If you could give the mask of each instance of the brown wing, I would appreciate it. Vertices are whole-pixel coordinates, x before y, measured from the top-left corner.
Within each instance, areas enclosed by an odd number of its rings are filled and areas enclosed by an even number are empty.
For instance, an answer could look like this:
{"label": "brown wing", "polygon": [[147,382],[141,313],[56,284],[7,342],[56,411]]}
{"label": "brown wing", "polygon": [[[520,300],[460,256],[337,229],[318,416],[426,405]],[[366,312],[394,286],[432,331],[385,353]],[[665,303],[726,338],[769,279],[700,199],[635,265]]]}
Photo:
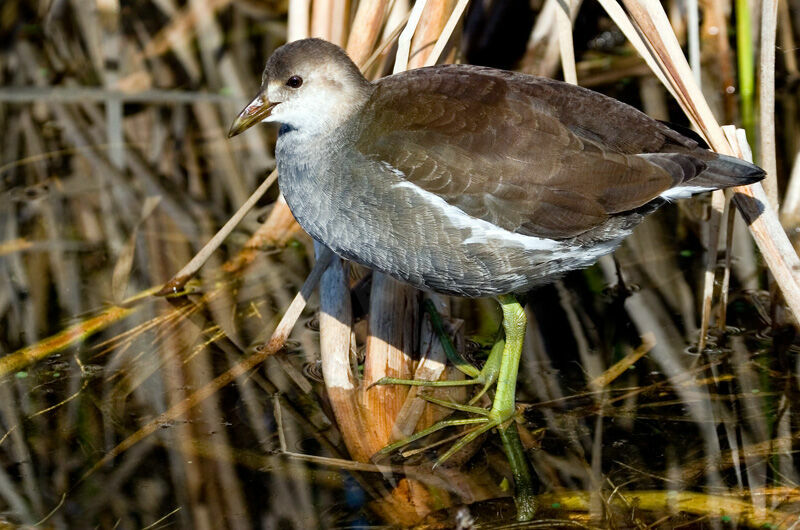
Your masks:
{"label": "brown wing", "polygon": [[667,143],[692,142],[625,104],[577,87],[538,78],[477,67],[453,66],[412,71],[380,80],[364,114],[371,118],[364,125],[356,147],[366,156],[387,162],[404,174],[409,181],[444,198],[467,213],[513,231],[542,237],[565,238],[580,234],[604,222],[610,215],[630,210],[647,203],[685,177],[677,174],[690,163],[661,163],[636,154],[661,151]]}

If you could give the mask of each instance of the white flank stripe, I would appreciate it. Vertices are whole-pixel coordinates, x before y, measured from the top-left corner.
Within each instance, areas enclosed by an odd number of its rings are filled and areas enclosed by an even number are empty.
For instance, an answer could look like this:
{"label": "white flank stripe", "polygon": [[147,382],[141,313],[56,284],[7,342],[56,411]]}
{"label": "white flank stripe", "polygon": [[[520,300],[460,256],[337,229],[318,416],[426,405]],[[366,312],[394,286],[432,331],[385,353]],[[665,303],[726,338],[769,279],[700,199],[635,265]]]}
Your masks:
{"label": "white flank stripe", "polygon": [[712,188],[696,187],[688,186],[683,187],[678,187],[668,190],[660,195],[661,198],[668,200],[672,200],[688,198],[696,194],[715,190]]}
{"label": "white flank stripe", "polygon": [[[436,194],[427,191],[408,181],[402,181],[394,184],[392,188],[407,188],[413,191],[446,217],[455,228],[469,229],[471,235],[462,244],[484,244],[492,240],[502,240],[509,244],[535,251],[561,251],[568,250],[558,241],[550,239],[523,235],[506,230],[481,219],[470,216],[462,210],[448,203]],[[391,168],[395,174],[403,174],[394,168]]]}

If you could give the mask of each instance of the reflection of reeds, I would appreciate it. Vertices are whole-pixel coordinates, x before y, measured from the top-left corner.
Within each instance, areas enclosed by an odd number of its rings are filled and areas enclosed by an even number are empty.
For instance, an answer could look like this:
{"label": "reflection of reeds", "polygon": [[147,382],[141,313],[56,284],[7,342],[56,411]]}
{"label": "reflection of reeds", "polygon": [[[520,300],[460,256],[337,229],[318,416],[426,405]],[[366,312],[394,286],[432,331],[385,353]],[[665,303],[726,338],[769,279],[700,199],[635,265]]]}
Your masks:
{"label": "reflection of reeds", "polygon": [[[267,180],[228,231],[202,257],[202,275],[168,303],[148,296],[217,231],[272,166],[273,129],[261,126],[230,142],[224,137],[229,121],[258,86],[261,64],[280,41],[314,35],[342,44],[369,75],[463,57],[460,17],[466,1],[430,0],[412,5],[402,0],[291,0],[287,6],[246,0],[123,3],[51,2],[32,8],[14,0],[4,2],[0,29],[32,9],[42,19],[19,30],[0,53],[3,200],[0,204],[0,327],[6,355],[0,359],[0,423],[0,503],[13,521],[32,524],[44,518],[59,527],[144,526],[163,519],[188,527],[247,527],[284,521],[299,528],[347,523],[360,508],[341,511],[344,476],[319,470],[321,465],[351,472],[381,520],[410,525],[436,508],[500,497],[507,464],[490,442],[460,456],[469,466],[430,470],[425,454],[381,471],[400,478],[384,482],[368,459],[389,440],[428,424],[444,413],[402,387],[366,387],[382,376],[449,378],[437,338],[419,309],[420,295],[386,277],[373,277],[366,319],[350,304],[356,272],[338,260],[323,275],[324,255],[309,279],[311,246]],[[626,284],[602,293],[596,282],[617,285],[619,276],[609,258],[592,271],[533,296],[520,395],[530,399],[521,436],[544,483],[555,492],[542,496],[543,517],[569,518],[587,525],[671,526],[730,518],[742,525],[784,525],[797,511],[797,384],[793,372],[794,344],[778,313],[784,306],[762,296],[751,240],[726,212],[721,192],[712,199],[711,220],[697,223],[697,200],[645,222],[617,255]],[[756,215],[754,198],[780,207],[782,221],[792,230],[800,216],[800,173],[796,92],[775,92],[778,113],[772,110],[775,24],[779,46],[778,71],[795,80],[798,74],[792,18],[797,1],[736,2],[737,9],[762,14],[751,23],[761,30],[755,42],[742,35],[733,49],[726,29],[732,25],[724,0],[701,2],[702,27],[676,16],[691,41],[699,33],[705,99],[695,84],[660,5],[652,1],[600,1],[643,55],[584,52],[587,36],[571,32],[570,19],[583,29],[594,3],[548,0],[541,3],[521,69],[555,75],[561,60],[565,78],[596,86],[636,77],[645,109],[669,119],[666,94],[646,72],[651,68],[704,136],[719,150],[736,149],[715,123],[753,114],[759,160],[768,171],[767,192],[740,190],[736,197],[791,315],[798,311],[797,258],[771,210]],[[482,339],[491,338],[497,318],[485,303],[432,297],[462,350],[465,334],[483,326]],[[745,51],[758,57],[759,92],[730,93]],[[698,259],[678,257],[679,248],[695,254],[694,231],[711,247],[703,281]],[[313,361],[321,350],[325,389],[303,376],[299,359]],[[320,342],[303,326],[303,307],[320,310]],[[682,352],[696,337],[698,308],[703,347],[695,363]],[[716,313],[718,330],[726,330],[726,317],[746,329],[732,338],[708,329]],[[715,250],[725,240],[726,265],[720,276]],[[319,299],[309,294],[321,275]],[[362,373],[356,354],[366,348]],[[288,10],[288,25],[275,21]],[[723,296],[713,286],[721,275]],[[733,285],[730,306],[723,295]],[[348,457],[362,464],[340,465]]]}

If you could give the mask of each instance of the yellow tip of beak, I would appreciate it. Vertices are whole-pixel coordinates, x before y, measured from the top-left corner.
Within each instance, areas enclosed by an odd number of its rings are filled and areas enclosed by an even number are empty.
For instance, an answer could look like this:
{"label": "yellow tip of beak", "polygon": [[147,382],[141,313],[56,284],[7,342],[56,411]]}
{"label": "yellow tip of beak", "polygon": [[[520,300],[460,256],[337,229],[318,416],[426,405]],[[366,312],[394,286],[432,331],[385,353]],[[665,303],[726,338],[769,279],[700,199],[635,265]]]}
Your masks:
{"label": "yellow tip of beak", "polygon": [[233,137],[243,132],[268,117],[277,103],[271,103],[267,101],[260,95],[244,108],[234,121],[228,133],[228,138]]}

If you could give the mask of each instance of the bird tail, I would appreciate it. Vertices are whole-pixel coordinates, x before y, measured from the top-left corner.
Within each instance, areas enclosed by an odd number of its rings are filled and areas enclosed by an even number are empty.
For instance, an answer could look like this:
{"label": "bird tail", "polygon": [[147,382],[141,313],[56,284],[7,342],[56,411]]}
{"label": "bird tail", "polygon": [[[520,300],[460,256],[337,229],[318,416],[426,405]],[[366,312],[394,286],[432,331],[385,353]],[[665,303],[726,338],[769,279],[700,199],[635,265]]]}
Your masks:
{"label": "bird tail", "polygon": [[766,174],[763,169],[742,159],[722,154],[718,154],[714,159],[705,162],[707,167],[688,183],[694,186],[709,187],[720,189],[752,184],[762,180]]}
{"label": "bird tail", "polygon": [[765,175],[764,170],[757,166],[741,159],[726,155],[708,152],[714,156],[701,160],[691,155],[680,153],[656,153],[643,155],[650,161],[662,167],[671,173],[675,179],[673,187],[661,194],[662,198],[669,200],[686,198],[698,193],[721,189],[752,184],[763,179]]}

